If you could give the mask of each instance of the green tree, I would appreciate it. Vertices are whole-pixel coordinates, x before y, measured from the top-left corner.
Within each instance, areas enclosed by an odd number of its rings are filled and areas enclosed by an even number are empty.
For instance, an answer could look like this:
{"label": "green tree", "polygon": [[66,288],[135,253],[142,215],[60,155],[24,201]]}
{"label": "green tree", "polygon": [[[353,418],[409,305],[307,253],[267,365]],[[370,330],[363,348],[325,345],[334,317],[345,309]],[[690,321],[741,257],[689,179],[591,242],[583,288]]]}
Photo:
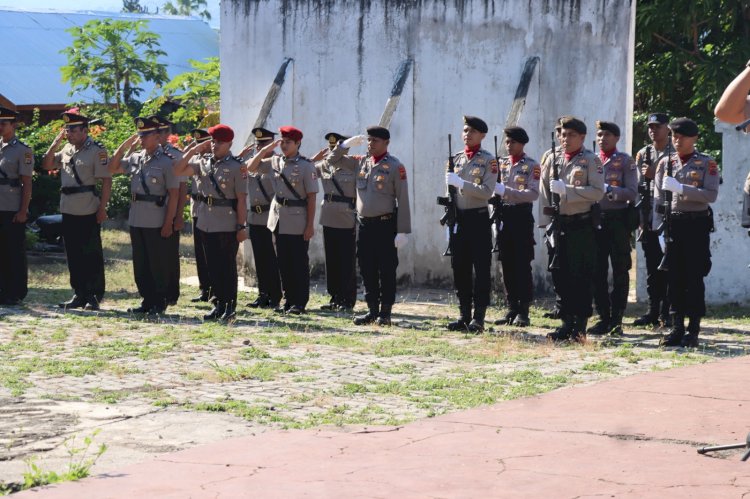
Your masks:
{"label": "green tree", "polygon": [[159,35],[147,30],[148,22],[144,20],[132,20],[94,19],[79,27],[75,27],[67,29],[73,36],[73,44],[60,52],[67,56],[68,64],[61,68],[63,82],[70,82],[72,89],[70,96],[77,90],[84,90],[92,88],[102,95],[106,104],[115,103],[119,109],[122,105],[133,106],[142,89],[138,85],[146,81],[159,85],[165,82],[168,78],[165,65],[159,62],[159,57],[168,55],[160,49]]}
{"label": "green tree", "polygon": [[163,13],[170,15],[179,15],[190,16],[196,13],[200,17],[207,21],[211,21],[211,16],[207,9],[207,0],[174,0],[174,4],[171,0],[165,3],[163,7]]}
{"label": "green tree", "polygon": [[123,0],[123,6],[121,12],[126,13],[133,13],[146,14],[150,12],[147,7],[140,5],[140,0]]}
{"label": "green tree", "polygon": [[[721,150],[721,137],[714,133],[713,109],[725,87],[742,67],[750,54],[750,0],[695,0],[691,2],[680,0],[653,0],[648,2],[639,2],[636,15],[635,90],[635,112],[636,132],[643,133],[643,123],[648,112],[663,111],[674,117],[689,116],[701,126],[701,142],[698,147],[715,156]],[[645,135],[636,135],[634,145],[646,141]]]}

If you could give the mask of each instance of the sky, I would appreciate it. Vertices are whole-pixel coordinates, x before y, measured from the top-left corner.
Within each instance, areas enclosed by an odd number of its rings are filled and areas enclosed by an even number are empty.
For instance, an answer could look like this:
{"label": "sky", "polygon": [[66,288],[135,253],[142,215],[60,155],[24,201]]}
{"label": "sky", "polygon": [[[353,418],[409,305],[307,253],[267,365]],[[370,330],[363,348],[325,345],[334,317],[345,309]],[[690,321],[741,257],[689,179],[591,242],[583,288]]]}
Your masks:
{"label": "sky", "polygon": [[[0,7],[9,7],[15,9],[42,9],[75,10],[88,10],[120,12],[122,8],[122,0],[9,0],[0,0]],[[219,8],[219,0],[207,0],[208,10],[212,17],[210,24],[213,28],[218,28],[220,15]],[[167,0],[140,0],[141,5],[148,8],[150,12],[154,12],[158,6],[160,9]]]}

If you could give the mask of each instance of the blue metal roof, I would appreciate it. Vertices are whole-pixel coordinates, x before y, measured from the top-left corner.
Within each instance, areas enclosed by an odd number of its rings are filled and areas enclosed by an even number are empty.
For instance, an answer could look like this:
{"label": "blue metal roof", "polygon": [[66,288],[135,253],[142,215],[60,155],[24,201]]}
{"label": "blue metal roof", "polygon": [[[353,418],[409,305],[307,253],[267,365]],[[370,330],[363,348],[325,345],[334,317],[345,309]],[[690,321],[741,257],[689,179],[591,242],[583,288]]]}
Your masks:
{"label": "blue metal roof", "polygon": [[[218,33],[199,18],[178,16],[144,15],[87,11],[28,11],[0,8],[0,31],[3,35],[3,62],[0,74],[0,94],[17,106],[26,105],[63,104],[73,102],[101,102],[102,98],[94,91],[90,90],[70,96],[70,85],[62,81],[60,67],[67,65],[67,58],[59,51],[71,45],[73,36],[64,30],[74,26],[82,26],[89,20],[110,18],[121,20],[144,19],[149,20],[148,29],[160,35],[160,47],[168,55],[160,60],[167,65],[167,71],[170,78],[191,69],[189,59],[202,60],[219,55]],[[145,82],[140,86],[144,89],[139,98],[145,101],[150,95],[154,85]]]}

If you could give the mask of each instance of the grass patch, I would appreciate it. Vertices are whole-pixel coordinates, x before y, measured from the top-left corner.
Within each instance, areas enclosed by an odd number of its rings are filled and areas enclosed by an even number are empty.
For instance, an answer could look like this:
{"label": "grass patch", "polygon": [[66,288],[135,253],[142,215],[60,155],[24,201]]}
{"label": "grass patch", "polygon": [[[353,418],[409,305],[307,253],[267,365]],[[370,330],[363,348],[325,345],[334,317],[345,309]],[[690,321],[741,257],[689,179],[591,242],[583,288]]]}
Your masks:
{"label": "grass patch", "polygon": [[595,362],[585,364],[581,369],[585,371],[589,371],[607,374],[612,374],[616,373],[617,364],[615,362],[608,360],[600,360]]}
{"label": "grass patch", "polygon": [[264,382],[273,380],[281,374],[297,372],[298,368],[291,364],[285,362],[267,361],[261,361],[250,365],[228,366],[221,366],[215,362],[208,364],[214,369],[220,381],[235,381],[251,379]]}

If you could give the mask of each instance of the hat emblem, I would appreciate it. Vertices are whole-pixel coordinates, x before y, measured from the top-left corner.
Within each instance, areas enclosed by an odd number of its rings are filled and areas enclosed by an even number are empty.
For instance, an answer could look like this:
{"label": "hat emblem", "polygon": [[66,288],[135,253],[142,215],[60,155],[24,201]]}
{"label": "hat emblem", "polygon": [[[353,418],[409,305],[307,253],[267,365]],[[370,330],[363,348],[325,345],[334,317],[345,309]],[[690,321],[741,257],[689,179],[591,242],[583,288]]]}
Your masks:
{"label": "hat emblem", "polygon": [[143,128],[145,126],[144,121],[139,119],[136,124],[138,128]]}
{"label": "hat emblem", "polygon": [[262,138],[263,136],[263,134],[261,130],[257,130],[255,133],[256,138]]}
{"label": "hat emblem", "polygon": [[68,121],[69,123],[70,119],[69,115],[65,114],[63,116],[63,121],[67,123]]}

